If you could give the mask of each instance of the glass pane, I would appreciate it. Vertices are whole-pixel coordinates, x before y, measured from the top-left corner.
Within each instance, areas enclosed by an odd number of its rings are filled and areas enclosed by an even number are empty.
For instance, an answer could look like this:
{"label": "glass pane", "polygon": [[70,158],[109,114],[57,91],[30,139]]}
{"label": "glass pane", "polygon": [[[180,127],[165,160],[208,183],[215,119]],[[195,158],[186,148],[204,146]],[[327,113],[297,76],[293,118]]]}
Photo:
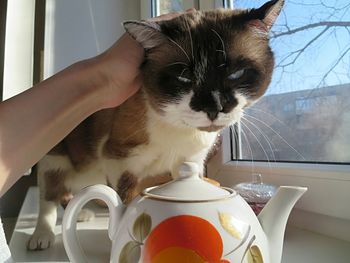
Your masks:
{"label": "glass pane", "polygon": [[[265,96],[250,109],[246,110],[245,116],[241,123],[242,159],[290,161],[331,162],[350,162],[350,44],[350,4],[348,0],[334,0],[330,1],[314,0],[295,0],[286,2],[285,7],[271,33],[271,43],[275,54],[276,64],[272,82]],[[235,7],[257,7],[266,1],[254,0],[235,0]]]}
{"label": "glass pane", "polygon": [[164,14],[171,12],[179,12],[185,10],[183,0],[159,0],[159,15]]}

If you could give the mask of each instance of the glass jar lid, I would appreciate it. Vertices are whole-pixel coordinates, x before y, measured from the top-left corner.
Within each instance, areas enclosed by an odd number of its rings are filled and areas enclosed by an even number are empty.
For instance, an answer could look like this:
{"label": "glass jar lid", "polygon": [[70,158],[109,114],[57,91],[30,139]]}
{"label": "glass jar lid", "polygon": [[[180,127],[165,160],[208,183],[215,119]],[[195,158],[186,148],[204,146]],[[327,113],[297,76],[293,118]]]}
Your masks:
{"label": "glass jar lid", "polygon": [[277,190],[277,188],[275,185],[263,183],[261,174],[253,174],[252,177],[252,181],[250,182],[245,182],[235,185],[233,189],[239,193],[248,203],[264,203],[268,202],[270,198],[274,195]]}

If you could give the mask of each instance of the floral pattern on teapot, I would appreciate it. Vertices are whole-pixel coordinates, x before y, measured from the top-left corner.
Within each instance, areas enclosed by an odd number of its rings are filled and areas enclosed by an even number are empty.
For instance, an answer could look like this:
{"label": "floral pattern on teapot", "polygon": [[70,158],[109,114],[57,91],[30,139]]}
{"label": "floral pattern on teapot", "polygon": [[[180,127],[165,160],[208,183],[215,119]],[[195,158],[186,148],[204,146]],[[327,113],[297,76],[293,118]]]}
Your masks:
{"label": "floral pattern on teapot", "polygon": [[[180,215],[171,217],[164,220],[151,230],[152,226],[152,217],[146,213],[139,215],[135,221],[132,229],[129,233],[131,240],[125,244],[119,256],[119,263],[132,263],[139,262],[141,258],[143,263],[175,263],[182,262],[186,258],[186,262],[197,263],[231,263],[231,261],[224,258],[229,256],[245,244],[245,249],[240,262],[244,262],[245,257],[248,263],[264,263],[262,255],[258,246],[252,244],[255,240],[255,235],[252,236],[248,243],[247,241],[251,231],[251,226],[237,219],[228,213],[218,212],[219,221],[223,229],[235,239],[239,243],[234,245],[230,251],[224,253],[223,241],[219,231],[215,227],[212,223],[200,217],[191,215]],[[140,249],[143,245],[143,250]]]}

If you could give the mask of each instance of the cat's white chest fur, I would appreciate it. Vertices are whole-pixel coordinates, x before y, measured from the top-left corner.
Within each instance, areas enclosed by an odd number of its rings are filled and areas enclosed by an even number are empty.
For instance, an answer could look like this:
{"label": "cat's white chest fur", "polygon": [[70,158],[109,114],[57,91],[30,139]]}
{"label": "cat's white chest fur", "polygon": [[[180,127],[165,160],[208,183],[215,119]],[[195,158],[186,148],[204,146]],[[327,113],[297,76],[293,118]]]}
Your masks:
{"label": "cat's white chest fur", "polygon": [[218,133],[214,132],[210,133],[192,129],[177,129],[170,125],[151,118],[147,125],[147,131],[149,138],[148,143],[134,148],[125,159],[116,160],[110,159],[103,159],[107,173],[110,178],[119,177],[126,171],[140,178],[147,176],[158,175],[166,172],[170,172],[176,178],[178,166],[185,161],[192,161],[202,165],[209,149],[216,139]]}
{"label": "cat's white chest fur", "polygon": [[[165,123],[151,121],[148,126],[149,140],[149,144],[138,147],[131,153],[130,158],[127,159],[128,165],[131,169],[130,172],[138,176],[151,175],[156,175],[167,171],[172,173],[176,178],[178,166],[185,161],[194,161],[201,165],[209,149],[215,140],[217,135],[217,133],[202,132],[194,129],[177,129]],[[135,161],[134,165],[131,164]]]}

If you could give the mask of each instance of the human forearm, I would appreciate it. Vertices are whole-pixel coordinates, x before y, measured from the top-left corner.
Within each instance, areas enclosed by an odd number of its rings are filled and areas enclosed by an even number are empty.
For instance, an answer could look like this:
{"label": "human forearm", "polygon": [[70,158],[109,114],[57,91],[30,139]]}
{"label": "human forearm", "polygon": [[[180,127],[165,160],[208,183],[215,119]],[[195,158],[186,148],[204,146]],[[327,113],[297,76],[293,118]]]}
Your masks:
{"label": "human forearm", "polygon": [[101,103],[98,99],[94,100],[94,94],[93,89],[88,89],[83,86],[88,84],[88,80],[84,75],[88,73],[88,66],[84,69],[82,65],[77,64],[72,66],[55,76],[45,81],[17,96],[4,102],[0,106],[0,184],[1,194],[5,191],[30,167],[34,164],[61,139],[73,129],[76,125],[93,112],[99,109]]}
{"label": "human forearm", "polygon": [[[110,50],[95,58],[80,62],[68,68],[21,94],[0,104],[0,196],[24,173],[83,120],[94,112],[103,108],[115,106],[121,103],[129,96],[136,91],[140,84],[138,76],[138,66],[142,61],[143,53],[138,44],[124,35]],[[117,54],[119,49],[121,54],[126,47],[134,49],[134,61],[126,61]],[[133,67],[134,71],[129,78],[118,76],[118,72],[127,67],[126,63],[130,63],[129,67]]]}

